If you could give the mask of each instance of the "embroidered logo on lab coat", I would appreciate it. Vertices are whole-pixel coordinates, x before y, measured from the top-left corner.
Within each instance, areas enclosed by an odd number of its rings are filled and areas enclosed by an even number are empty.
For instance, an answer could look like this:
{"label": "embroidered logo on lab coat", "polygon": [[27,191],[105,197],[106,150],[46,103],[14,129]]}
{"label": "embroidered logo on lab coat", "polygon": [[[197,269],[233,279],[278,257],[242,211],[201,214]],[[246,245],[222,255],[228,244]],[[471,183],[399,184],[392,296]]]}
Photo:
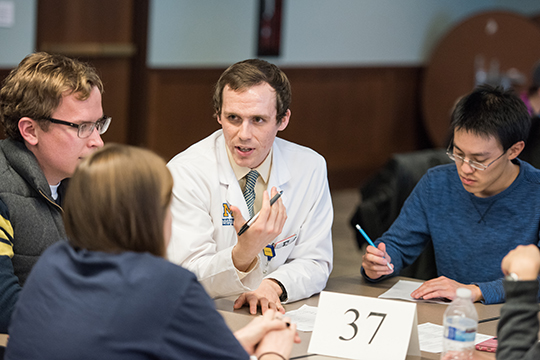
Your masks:
{"label": "embroidered logo on lab coat", "polygon": [[228,203],[223,203],[223,211],[222,226],[233,226],[234,220]]}

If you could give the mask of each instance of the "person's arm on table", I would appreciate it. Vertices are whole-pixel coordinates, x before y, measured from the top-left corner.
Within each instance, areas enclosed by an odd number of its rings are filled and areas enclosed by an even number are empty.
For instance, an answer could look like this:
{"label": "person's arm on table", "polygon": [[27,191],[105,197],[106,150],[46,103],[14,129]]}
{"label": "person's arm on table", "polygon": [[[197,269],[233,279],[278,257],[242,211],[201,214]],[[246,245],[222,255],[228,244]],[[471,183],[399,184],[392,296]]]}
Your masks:
{"label": "person's arm on table", "polygon": [[[279,298],[283,294],[278,282],[282,285],[286,292],[286,298],[282,302],[292,302],[309,297],[323,290],[325,286],[332,268],[332,243],[331,230],[333,219],[333,208],[328,184],[324,159],[320,157],[320,164],[315,167],[316,171],[311,178],[311,187],[307,193],[315,196],[296,200],[293,193],[293,201],[301,201],[309,210],[306,214],[298,233],[294,247],[288,257],[287,261],[265,277],[260,286],[257,290],[242,295],[235,304],[236,309],[248,303],[253,314],[256,305],[260,305],[263,313],[268,308],[261,299],[266,298],[270,307],[284,311]],[[299,214],[291,214],[292,218]],[[311,199],[313,203],[306,203]]]}
{"label": "person's arm on table", "polygon": [[18,279],[15,275],[12,262],[13,252],[13,229],[9,219],[9,213],[7,208],[4,203],[0,199],[0,310],[0,333],[7,333],[9,324],[13,310],[18,299],[19,294],[22,288],[19,284]]}
{"label": "person's arm on table", "polygon": [[[485,304],[493,304],[505,302],[505,291],[503,285],[503,278],[488,282],[475,283],[466,285],[443,276],[440,277],[424,282],[418,289],[411,293],[412,298],[422,299],[445,298],[452,300],[455,298],[457,288],[462,287],[469,288],[472,292],[472,297],[473,301],[480,301]],[[536,245],[532,245],[531,246],[536,247]]]}
{"label": "person's arm on table", "polygon": [[[248,230],[238,237],[238,241],[232,251],[233,264],[241,271],[245,271],[244,268],[257,258],[262,249],[280,234],[287,217],[285,208],[280,197],[271,207],[268,193],[265,191],[263,195],[263,201],[261,210],[258,217]],[[257,305],[261,307],[263,313],[270,308],[284,313],[285,311],[279,299],[282,290],[276,282],[268,279],[264,279],[255,291],[245,292],[238,297],[233,305],[235,309],[241,308],[245,304],[249,305],[251,314],[256,314],[257,310]],[[242,216],[240,211],[236,206],[231,206],[235,219],[234,225],[237,232],[238,233],[246,221]],[[272,197],[278,193],[275,186],[272,190]]]}
{"label": "person's arm on table", "polygon": [[480,286],[475,284],[465,285],[441,275],[440,277],[426,281],[417,289],[411,293],[411,297],[418,299],[423,299],[425,300],[439,298],[444,298],[452,300],[456,297],[456,292],[458,288],[462,287],[470,289],[472,293],[472,298],[473,302],[484,300]]}
{"label": "person's arm on table", "polygon": [[494,304],[503,303],[506,297],[502,278],[486,282],[477,282],[470,284],[463,284],[443,276],[427,281],[410,295],[415,298],[431,299],[440,297],[452,300],[455,299],[457,287],[463,287],[468,288],[472,291],[473,297],[473,301],[479,301],[485,304]]}
{"label": "person's arm on table", "polygon": [[470,284],[461,284],[455,281],[442,276],[441,277],[427,281],[420,287],[411,294],[412,297],[417,298],[429,299],[441,297],[450,299],[451,300],[455,298],[455,293],[458,287],[465,287],[471,289],[474,301],[479,301],[486,305],[502,303],[505,301],[505,292],[502,278],[489,282],[482,282]]}
{"label": "person's arm on table", "polygon": [[502,360],[519,359],[530,360],[540,358],[540,344],[538,340],[539,323],[538,318],[538,304],[537,295],[539,287],[537,276],[540,270],[540,252],[534,244],[527,246],[519,246],[505,257],[502,262],[501,267],[505,275],[515,274],[517,281],[504,281],[507,299],[501,310],[501,318],[498,324],[498,336],[497,359]]}

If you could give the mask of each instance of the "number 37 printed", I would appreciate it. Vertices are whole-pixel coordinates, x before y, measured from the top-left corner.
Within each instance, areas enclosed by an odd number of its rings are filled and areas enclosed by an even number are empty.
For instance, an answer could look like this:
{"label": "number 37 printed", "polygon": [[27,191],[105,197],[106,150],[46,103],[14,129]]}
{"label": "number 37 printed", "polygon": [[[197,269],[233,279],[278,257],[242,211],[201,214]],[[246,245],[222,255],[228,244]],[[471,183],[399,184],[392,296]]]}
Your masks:
{"label": "number 37 printed", "polygon": [[[370,329],[372,329],[376,324],[376,328],[370,332],[364,335],[371,336],[368,345],[372,343],[383,323],[386,317],[387,313],[371,312],[365,317],[356,309],[352,308],[347,310],[344,314],[347,319],[351,319],[351,315],[347,314],[352,314],[352,321],[346,324],[348,329],[351,329],[346,333],[353,333],[349,337],[348,334],[345,336],[339,336],[339,339],[343,341],[350,341],[354,339],[359,333],[359,326],[364,326]],[[379,320],[378,325],[370,320]]]}

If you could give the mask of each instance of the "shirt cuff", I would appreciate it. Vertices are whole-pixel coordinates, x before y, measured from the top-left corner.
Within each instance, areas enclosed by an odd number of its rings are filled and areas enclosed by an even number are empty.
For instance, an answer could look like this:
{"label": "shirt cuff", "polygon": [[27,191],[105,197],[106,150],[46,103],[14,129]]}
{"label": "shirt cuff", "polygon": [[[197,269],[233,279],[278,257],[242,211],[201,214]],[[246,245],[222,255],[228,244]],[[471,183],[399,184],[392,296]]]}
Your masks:
{"label": "shirt cuff", "polygon": [[257,256],[252,262],[248,268],[245,272],[238,270],[235,266],[235,269],[240,280],[244,279],[247,275],[248,275],[255,269],[259,266],[259,257]]}

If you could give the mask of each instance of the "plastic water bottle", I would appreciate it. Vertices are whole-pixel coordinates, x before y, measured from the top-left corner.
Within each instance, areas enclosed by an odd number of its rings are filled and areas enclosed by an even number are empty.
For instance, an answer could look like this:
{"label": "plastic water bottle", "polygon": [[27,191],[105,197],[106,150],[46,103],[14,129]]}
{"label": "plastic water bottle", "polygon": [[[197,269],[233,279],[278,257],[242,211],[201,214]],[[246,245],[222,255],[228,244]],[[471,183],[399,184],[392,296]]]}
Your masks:
{"label": "plastic water bottle", "polygon": [[475,340],[478,324],[478,316],[471,297],[472,294],[470,290],[465,288],[457,288],[457,296],[448,307],[445,312],[443,321],[444,325],[443,342],[443,350],[441,354],[441,360],[468,360],[472,359],[473,354],[475,347]]}

